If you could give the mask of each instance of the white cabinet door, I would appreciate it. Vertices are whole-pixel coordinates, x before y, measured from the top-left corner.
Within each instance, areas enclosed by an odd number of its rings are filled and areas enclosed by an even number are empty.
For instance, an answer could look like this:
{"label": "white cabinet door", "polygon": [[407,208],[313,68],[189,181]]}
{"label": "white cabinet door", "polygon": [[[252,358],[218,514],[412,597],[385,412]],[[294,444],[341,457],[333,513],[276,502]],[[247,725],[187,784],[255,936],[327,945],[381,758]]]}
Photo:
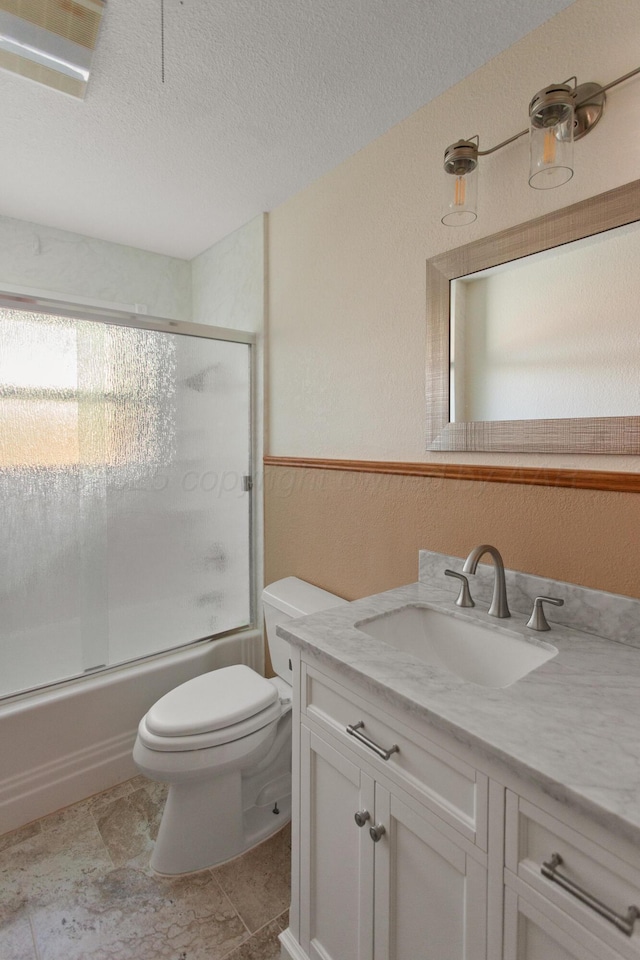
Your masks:
{"label": "white cabinet door", "polygon": [[520,896],[508,886],[505,890],[505,903],[504,960],[620,960],[619,954],[595,938],[582,927],[570,918],[553,908],[548,911],[555,916],[555,921],[533,901],[538,899],[534,893],[531,898]]}
{"label": "white cabinet door", "polygon": [[375,960],[486,960],[486,869],[395,794],[376,784],[375,819],[386,831],[375,845],[375,895],[374,928]]}
{"label": "white cabinet door", "polygon": [[[374,809],[374,782],[353,762],[307,727],[301,727],[300,857],[300,944],[311,960],[371,960],[373,953],[373,873],[374,845],[369,835]],[[360,829],[355,820],[355,813],[367,811],[370,817]]]}

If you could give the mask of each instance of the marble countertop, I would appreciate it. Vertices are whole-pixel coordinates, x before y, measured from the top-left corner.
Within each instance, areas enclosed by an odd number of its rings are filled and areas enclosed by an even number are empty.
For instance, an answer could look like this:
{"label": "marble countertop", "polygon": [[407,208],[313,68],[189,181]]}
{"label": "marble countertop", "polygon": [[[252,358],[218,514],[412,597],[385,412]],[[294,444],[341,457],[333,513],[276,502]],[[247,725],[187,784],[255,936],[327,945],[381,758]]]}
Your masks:
{"label": "marble countertop", "polygon": [[[354,679],[384,710],[385,704],[406,711],[408,723],[413,715],[427,721],[485,757],[505,763],[516,774],[535,783],[548,794],[575,807],[635,843],[640,843],[640,648],[552,622],[550,632],[534,633],[526,628],[527,615],[515,611],[507,621],[488,616],[485,606],[462,611],[454,605],[457,585],[442,587],[438,579],[405,586],[287,623],[277,631],[296,646],[312,653],[317,662],[339,669],[346,683]],[[507,688],[495,689],[464,681],[448,671],[398,650],[359,631],[354,624],[407,604],[426,604],[456,616],[471,616],[494,627],[553,644],[559,654]],[[550,621],[556,608],[546,607]]]}

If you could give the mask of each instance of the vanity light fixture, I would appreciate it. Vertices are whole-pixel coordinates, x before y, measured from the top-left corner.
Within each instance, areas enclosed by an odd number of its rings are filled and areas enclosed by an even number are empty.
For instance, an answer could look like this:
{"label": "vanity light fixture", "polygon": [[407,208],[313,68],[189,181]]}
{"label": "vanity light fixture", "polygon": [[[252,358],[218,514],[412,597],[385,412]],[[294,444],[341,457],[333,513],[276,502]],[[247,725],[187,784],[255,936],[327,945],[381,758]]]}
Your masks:
{"label": "vanity light fixture", "polygon": [[535,94],[529,105],[529,127],[489,149],[480,150],[478,136],[456,141],[447,147],[444,154],[445,186],[445,208],[441,223],[451,226],[470,225],[477,217],[477,192],[478,158],[492,154],[529,133],[530,143],[530,160],[529,185],[537,189],[549,189],[566,183],[573,175],[573,143],[586,135],[596,125],[603,113],[607,90],[640,73],[639,67],[605,85],[592,82],[578,84],[575,76],[564,82],[551,84]]}

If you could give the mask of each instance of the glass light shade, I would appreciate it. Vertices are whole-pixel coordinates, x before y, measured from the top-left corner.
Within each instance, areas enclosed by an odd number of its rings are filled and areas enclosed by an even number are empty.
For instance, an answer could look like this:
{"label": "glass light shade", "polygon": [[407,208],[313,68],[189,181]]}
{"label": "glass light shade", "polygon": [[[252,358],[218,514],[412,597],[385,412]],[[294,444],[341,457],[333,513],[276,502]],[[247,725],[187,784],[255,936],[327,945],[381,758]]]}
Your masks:
{"label": "glass light shade", "polygon": [[530,112],[530,165],[529,186],[538,189],[551,189],[566,183],[573,175],[574,107],[571,93],[562,98],[559,90],[553,90],[555,96],[547,103],[538,103],[535,110],[536,98],[532,101]]}
{"label": "glass light shade", "polygon": [[467,225],[477,220],[477,186],[478,170],[477,165],[472,170],[466,173],[444,173],[445,187],[444,213],[441,219],[442,223],[449,226],[458,226]]}

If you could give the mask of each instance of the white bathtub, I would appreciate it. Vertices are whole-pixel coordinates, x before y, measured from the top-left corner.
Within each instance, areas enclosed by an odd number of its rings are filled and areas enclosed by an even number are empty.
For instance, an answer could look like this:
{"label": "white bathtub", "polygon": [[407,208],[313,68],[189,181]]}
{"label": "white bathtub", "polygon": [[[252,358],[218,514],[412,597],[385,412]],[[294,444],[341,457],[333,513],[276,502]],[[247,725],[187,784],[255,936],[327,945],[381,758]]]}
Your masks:
{"label": "white bathtub", "polygon": [[264,646],[261,631],[247,630],[227,637],[201,643],[133,665],[125,666],[55,686],[0,705],[0,834],[4,833],[136,775],[131,755],[139,720],[156,699],[177,685],[201,673],[235,663],[244,663],[262,673],[264,669]]}

